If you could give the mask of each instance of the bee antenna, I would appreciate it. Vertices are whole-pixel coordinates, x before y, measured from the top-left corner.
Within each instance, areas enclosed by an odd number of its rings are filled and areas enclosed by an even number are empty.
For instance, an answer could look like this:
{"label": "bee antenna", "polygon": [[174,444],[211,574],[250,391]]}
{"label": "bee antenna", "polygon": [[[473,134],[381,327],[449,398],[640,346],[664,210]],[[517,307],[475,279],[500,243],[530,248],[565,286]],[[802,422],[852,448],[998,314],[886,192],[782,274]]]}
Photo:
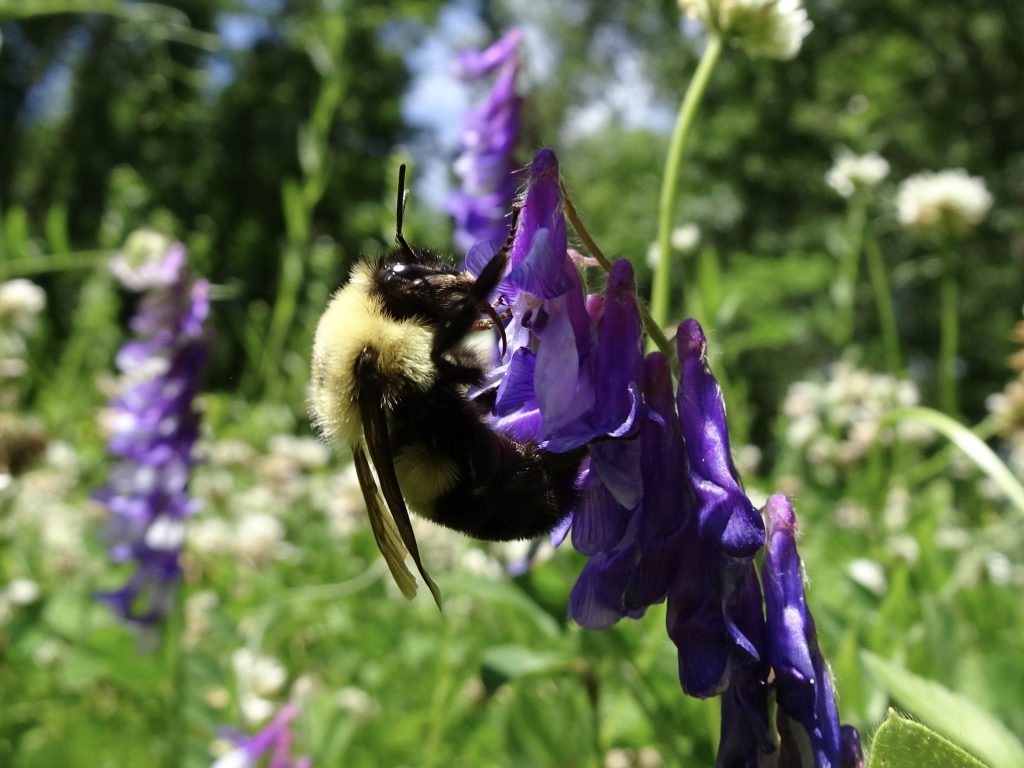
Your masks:
{"label": "bee antenna", "polygon": [[408,195],[408,191],[405,186],[406,170],[406,164],[400,164],[398,183],[398,192],[396,208],[396,241],[405,252],[414,259],[416,258],[416,253],[406,241],[402,232],[405,208]]}

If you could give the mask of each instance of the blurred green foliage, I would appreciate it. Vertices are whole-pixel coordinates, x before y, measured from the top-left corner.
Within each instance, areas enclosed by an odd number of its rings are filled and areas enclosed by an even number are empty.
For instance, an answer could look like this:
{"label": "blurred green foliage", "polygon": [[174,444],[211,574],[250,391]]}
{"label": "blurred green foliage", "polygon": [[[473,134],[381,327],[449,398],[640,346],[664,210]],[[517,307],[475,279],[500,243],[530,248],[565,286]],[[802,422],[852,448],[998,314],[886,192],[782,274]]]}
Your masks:
{"label": "blurred green foliage", "polygon": [[[299,475],[300,493],[285,492],[250,466],[205,467],[203,514],[238,525],[258,497],[284,522],[287,547],[261,565],[189,551],[187,597],[208,589],[216,596],[205,634],[187,649],[176,643],[185,619],[178,615],[156,653],[139,654],[137,641],[90,599],[94,589],[114,583],[100,538],[101,516],[86,498],[106,475],[96,414],[129,309],[103,265],[132,229],[150,225],[186,242],[194,269],[215,282],[212,326],[217,336],[204,399],[206,443],[240,439],[261,450],[274,434],[307,430],[304,409],[308,349],[318,313],[355,258],[389,247],[397,165],[429,129],[404,124],[402,101],[414,77],[406,54],[440,34],[455,46],[485,42],[434,26],[440,11],[480,19],[493,33],[512,22],[528,26],[525,160],[540,143],[555,146],[576,208],[607,255],[632,258],[646,292],[667,128],[696,61],[701,37],[670,0],[493,4],[334,0],[219,0],[165,3],[0,0],[0,280],[27,275],[46,289],[48,309],[30,343],[20,406],[75,451],[75,470],[46,465],[0,499],[0,582],[31,573],[44,597],[10,612],[0,627],[0,764],[19,766],[208,765],[218,727],[242,722],[230,657],[241,646],[272,654],[286,665],[289,685],[308,677],[297,742],[318,765],[599,766],[610,750],[656,747],[665,765],[710,765],[717,731],[715,705],[682,697],[662,610],[604,633],[586,633],[565,621],[566,597],[582,561],[567,550],[515,581],[452,565],[443,619],[423,599],[407,606],[388,588],[369,532],[331,533],[324,485],[339,466]],[[904,359],[926,402],[933,402],[938,327],[936,254],[898,228],[892,207],[897,182],[914,172],[959,166],[984,178],[996,201],[989,218],[962,244],[962,413],[975,423],[1008,377],[1009,334],[1024,302],[1024,47],[1024,18],[1011,0],[935,4],[916,0],[867,0],[857,3],[808,2],[815,28],[794,62],[765,62],[727,51],[713,77],[684,166],[678,221],[700,224],[701,245],[677,264],[675,319],[692,312],[708,328],[715,368],[727,393],[735,446],[757,445],[764,461],[745,475],[752,490],[795,492],[814,615],[839,688],[842,716],[867,731],[880,721],[889,698],[861,661],[864,648],[970,697],[1019,735],[1024,733],[1024,614],[1018,578],[1024,542],[1007,504],[941,447],[874,446],[854,463],[820,468],[785,440],[789,421],[778,413],[789,385],[842,358],[879,370],[886,359],[867,282],[858,283],[855,344],[838,350],[832,340],[836,266],[849,241],[845,204],[823,181],[839,147],[884,153],[893,170],[869,208],[869,224],[892,281]],[[416,196],[407,229],[428,246],[450,251],[448,220]],[[73,569],[52,563],[51,501],[83,541]],[[880,568],[884,589],[850,575],[858,559]],[[351,688],[364,692],[373,706],[338,703]]]}

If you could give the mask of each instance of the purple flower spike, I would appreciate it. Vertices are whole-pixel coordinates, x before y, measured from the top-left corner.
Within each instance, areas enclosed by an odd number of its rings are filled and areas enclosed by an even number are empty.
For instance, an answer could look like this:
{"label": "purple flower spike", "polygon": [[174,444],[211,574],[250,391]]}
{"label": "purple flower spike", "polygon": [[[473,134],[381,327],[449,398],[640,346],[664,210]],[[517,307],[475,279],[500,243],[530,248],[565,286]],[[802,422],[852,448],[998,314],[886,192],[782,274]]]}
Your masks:
{"label": "purple flower spike", "polygon": [[[801,757],[793,765],[840,768],[840,727],[834,692],[827,666],[818,646],[814,621],[806,605],[802,565],[796,549],[796,521],[791,503],[784,495],[774,495],[767,502],[765,510],[769,528],[767,549],[763,570],[763,577],[771,662],[774,669],[783,753]],[[783,716],[794,722],[784,725]]]}
{"label": "purple flower spike", "polygon": [[765,536],[763,520],[743,491],[731,458],[724,405],[720,387],[711,372],[706,359],[707,341],[699,324],[691,318],[679,326],[676,341],[681,368],[677,399],[681,427],[690,461],[691,481],[700,506],[699,517],[700,536],[731,557],[749,559],[764,545]]}
{"label": "purple flower spike", "polygon": [[464,51],[456,60],[456,72],[464,80],[479,81],[498,70],[497,78],[487,101],[465,115],[461,127],[461,152],[454,165],[455,175],[459,178],[461,188],[450,195],[446,207],[455,219],[455,241],[464,253],[479,241],[487,241],[497,246],[505,241],[508,231],[507,215],[517,190],[519,179],[513,153],[519,137],[521,100],[515,93],[515,80],[520,66],[516,53],[521,37],[521,31],[514,28],[493,45],[483,51]]}
{"label": "purple flower spike", "polygon": [[297,714],[297,708],[293,703],[283,707],[266,727],[251,737],[236,736],[231,739],[236,743],[236,748],[219,758],[210,768],[254,768],[264,756],[270,756],[266,768],[311,768],[312,764],[310,757],[293,758],[290,754],[293,738],[291,724]]}
{"label": "purple flower spike", "polygon": [[[205,280],[189,280],[181,244],[170,245],[167,255],[154,261],[160,268],[137,265],[141,273],[162,275],[140,302],[130,326],[140,337],[124,344],[115,361],[122,375],[120,391],[111,401],[107,412],[108,450],[119,460],[105,485],[93,497],[108,507],[113,517],[107,531],[111,543],[110,556],[116,562],[135,561],[138,568],[123,588],[97,595],[126,620],[142,625],[156,624],[168,613],[181,572],[180,553],[183,545],[185,520],[198,510],[198,502],[188,497],[187,484],[193,460],[191,451],[199,433],[199,415],[193,406],[208,349],[203,327],[209,308],[209,286]],[[177,266],[172,280],[165,273],[168,264]],[[127,287],[138,284],[132,278]]]}

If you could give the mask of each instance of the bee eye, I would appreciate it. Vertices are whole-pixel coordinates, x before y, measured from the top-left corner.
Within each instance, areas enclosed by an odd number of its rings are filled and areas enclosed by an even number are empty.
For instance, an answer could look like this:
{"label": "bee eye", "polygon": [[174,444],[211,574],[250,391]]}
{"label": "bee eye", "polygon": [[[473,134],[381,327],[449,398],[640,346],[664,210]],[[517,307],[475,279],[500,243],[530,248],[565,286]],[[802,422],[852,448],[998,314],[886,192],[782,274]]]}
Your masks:
{"label": "bee eye", "polygon": [[400,263],[388,265],[382,269],[381,276],[384,282],[416,282],[431,273],[431,270],[419,265]]}

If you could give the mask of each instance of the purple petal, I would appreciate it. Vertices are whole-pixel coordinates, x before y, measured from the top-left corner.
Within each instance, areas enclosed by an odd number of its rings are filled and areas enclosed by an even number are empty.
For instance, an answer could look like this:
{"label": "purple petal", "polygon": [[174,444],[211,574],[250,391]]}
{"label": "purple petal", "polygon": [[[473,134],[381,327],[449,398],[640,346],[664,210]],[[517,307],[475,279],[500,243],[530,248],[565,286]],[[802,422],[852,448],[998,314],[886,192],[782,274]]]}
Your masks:
{"label": "purple petal", "polygon": [[481,51],[470,50],[462,52],[457,56],[455,63],[455,71],[457,76],[462,79],[473,79],[480,78],[488,74],[496,68],[515,57],[517,48],[522,39],[522,31],[518,28],[512,28],[488,48]]}
{"label": "purple petal", "polygon": [[586,555],[595,555],[602,551],[612,550],[621,542],[632,515],[630,511],[620,505],[599,478],[596,472],[590,472],[575,509],[572,531],[572,543],[575,550]]}
{"label": "purple petal", "polygon": [[608,628],[625,616],[639,617],[643,611],[627,611],[622,604],[622,595],[634,564],[635,552],[632,548],[626,548],[612,554],[600,553],[589,560],[573,587],[570,595],[569,616],[581,626],[590,629],[601,629]]}
{"label": "purple petal", "polygon": [[632,510],[638,507],[643,497],[643,481],[640,469],[641,461],[641,448],[640,441],[636,439],[618,439],[598,442],[590,445],[591,473],[595,475],[622,507]]}
{"label": "purple petal", "polygon": [[678,648],[680,682],[684,691],[691,695],[703,698],[719,694],[726,689],[729,679],[730,646],[723,616],[719,585],[715,583],[716,572],[713,552],[709,553],[697,534],[695,520],[685,527],[680,543],[679,554],[680,567],[669,589],[666,621],[668,634]]}
{"label": "purple petal", "polygon": [[676,340],[681,367],[677,401],[680,424],[690,462],[691,479],[699,505],[699,529],[702,536],[730,557],[751,558],[764,543],[764,526],[761,517],[742,490],[731,458],[724,404],[719,386],[706,361],[706,340],[698,323],[689,319],[679,326]]}
{"label": "purple petal", "polygon": [[555,154],[549,149],[540,149],[531,165],[528,192],[520,212],[516,235],[510,253],[510,271],[526,258],[533,245],[534,236],[539,229],[550,230],[549,243],[555,253],[564,253],[568,248],[564,246],[565,227],[561,209],[561,195],[558,164]]}
{"label": "purple petal", "polygon": [[769,526],[768,544],[762,572],[771,662],[774,669],[778,708],[804,728],[818,765],[838,765],[840,749],[839,721],[834,692],[826,664],[818,647],[814,623],[805,601],[802,565],[796,549],[796,521],[792,506],[785,496],[775,494],[767,502],[765,512]]}
{"label": "purple petal", "polygon": [[537,298],[544,299],[556,298],[578,286],[578,280],[574,281],[565,268],[567,260],[564,230],[564,224],[560,243],[558,240],[558,233],[548,228],[542,228],[535,231],[526,254],[523,258],[508,274],[507,281],[515,287]]}
{"label": "purple petal", "polygon": [[574,513],[571,513],[553,529],[550,534],[550,542],[555,549],[561,545],[570,531],[575,519]]}
{"label": "purple petal", "polygon": [[840,730],[840,768],[865,768],[865,759],[862,751],[860,734],[855,727],[848,725],[843,725]]}
{"label": "purple petal", "polygon": [[523,405],[535,404],[534,385],[534,379],[537,357],[527,349],[522,347],[515,350],[506,372],[499,385],[494,407],[491,411],[498,416],[504,416],[519,410]]}

